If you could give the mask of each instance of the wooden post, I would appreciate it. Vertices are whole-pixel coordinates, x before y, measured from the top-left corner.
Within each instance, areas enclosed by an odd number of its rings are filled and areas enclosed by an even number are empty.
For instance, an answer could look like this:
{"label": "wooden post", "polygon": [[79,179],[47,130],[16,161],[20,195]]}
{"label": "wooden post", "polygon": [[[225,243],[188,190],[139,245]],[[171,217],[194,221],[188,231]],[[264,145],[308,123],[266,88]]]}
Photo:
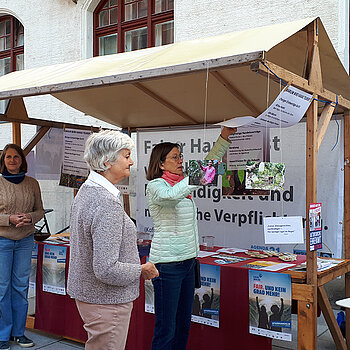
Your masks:
{"label": "wooden post", "polygon": [[21,146],[21,124],[16,122],[17,123],[12,123],[12,129],[13,139],[13,143],[19,145],[17,146]]}
{"label": "wooden post", "polygon": [[[306,224],[306,249],[307,255],[306,259],[307,265],[307,284],[313,287],[315,295],[314,302],[310,303],[303,303],[298,306],[298,318],[305,317],[305,329],[300,329],[301,323],[298,327],[298,349],[317,349],[317,256],[315,251],[310,251],[310,233],[309,226]],[[317,155],[318,143],[317,139],[318,109],[318,102],[314,99],[311,103],[307,113],[306,150],[306,218],[308,218],[309,212],[309,204],[317,202]],[[317,26],[317,19],[309,25],[307,30],[308,50],[307,64],[305,73],[310,85],[318,86],[322,85],[322,80],[319,80],[321,76],[319,60]]]}
{"label": "wooden post", "polygon": [[[344,226],[344,259],[350,259],[350,111],[346,110],[344,113],[344,216],[343,220]],[[346,330],[347,348],[350,349],[350,310],[346,308]],[[350,273],[345,274],[345,293],[346,297],[350,297]]]}

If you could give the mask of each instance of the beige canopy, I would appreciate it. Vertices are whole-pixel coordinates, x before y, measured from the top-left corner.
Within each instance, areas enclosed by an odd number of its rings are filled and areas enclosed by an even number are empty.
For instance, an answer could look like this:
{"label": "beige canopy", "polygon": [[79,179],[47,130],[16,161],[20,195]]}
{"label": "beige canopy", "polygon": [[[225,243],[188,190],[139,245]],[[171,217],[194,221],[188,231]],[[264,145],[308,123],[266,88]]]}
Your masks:
{"label": "beige canopy", "polygon": [[[266,78],[267,67],[278,75],[283,67],[283,79],[290,76],[289,83],[305,75],[308,44],[306,26],[316,19],[310,18],[293,22],[279,24],[190,41],[113,55],[97,57],[80,61],[32,69],[11,73],[0,78],[0,99],[50,94],[69,105],[87,114],[122,127],[142,127],[215,123],[234,116],[259,115],[277,95],[283,85],[277,84]],[[322,97],[334,102],[339,101],[340,109],[347,108],[350,97],[350,79],[338,58],[319,18],[318,21],[319,46],[323,85],[326,90]],[[302,83],[299,79],[298,85],[308,91],[313,90],[306,80]],[[13,99],[12,111],[22,110],[16,105],[22,99]],[[269,77],[276,79],[272,72]]]}

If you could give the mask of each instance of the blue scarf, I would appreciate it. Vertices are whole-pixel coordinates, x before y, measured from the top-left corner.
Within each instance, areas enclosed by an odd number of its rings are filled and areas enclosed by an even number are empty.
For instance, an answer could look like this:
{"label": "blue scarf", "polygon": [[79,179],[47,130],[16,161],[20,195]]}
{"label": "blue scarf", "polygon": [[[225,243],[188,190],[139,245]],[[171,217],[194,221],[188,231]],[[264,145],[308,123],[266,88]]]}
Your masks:
{"label": "blue scarf", "polygon": [[4,169],[3,173],[2,171],[2,176],[8,181],[12,183],[17,184],[21,183],[24,179],[25,177],[25,173],[23,172],[21,172],[17,174],[12,174],[7,171],[7,169]]}

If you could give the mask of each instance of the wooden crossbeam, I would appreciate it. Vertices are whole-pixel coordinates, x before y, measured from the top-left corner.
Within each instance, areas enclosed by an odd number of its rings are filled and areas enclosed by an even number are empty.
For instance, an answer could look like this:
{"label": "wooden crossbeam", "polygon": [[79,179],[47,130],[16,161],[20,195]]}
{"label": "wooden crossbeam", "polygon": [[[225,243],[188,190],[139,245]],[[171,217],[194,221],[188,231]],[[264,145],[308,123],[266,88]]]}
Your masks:
{"label": "wooden crossbeam", "polygon": [[217,71],[211,71],[210,74],[218,80],[231,94],[243,104],[250,109],[251,112],[256,116],[260,115],[261,111],[250,101],[235,87]]}
{"label": "wooden crossbeam", "polygon": [[318,152],[327,129],[330,121],[332,117],[335,107],[334,105],[326,104],[322,112],[318,123],[317,134],[317,152]]}
{"label": "wooden crossbeam", "polygon": [[134,86],[155,100],[161,104],[174,112],[184,119],[191,122],[198,125],[198,121],[197,121],[186,113],[180,109],[164,99],[140,83],[134,83],[133,86]]}
{"label": "wooden crossbeam", "polygon": [[[262,62],[258,61],[251,64],[251,70],[265,76],[269,74],[271,79],[279,83],[279,79],[270,73],[269,69],[273,72],[280,78],[287,82],[291,83],[292,85],[312,94],[317,94],[321,99],[336,103],[337,99],[337,95],[334,93],[326,89],[318,87],[312,83],[309,84],[308,80],[277,65],[271,62],[266,60],[264,65]],[[350,101],[338,94],[338,105],[346,110],[350,109]]]}
{"label": "wooden crossbeam", "polygon": [[329,301],[325,290],[323,286],[319,286],[318,289],[318,304],[319,304],[332,336],[338,350],[346,350],[347,348],[346,343],[343,337],[335,317]]}
{"label": "wooden crossbeam", "polygon": [[41,127],[34,136],[25,147],[23,151],[25,156],[27,156],[29,153],[37,144],[47,132],[50,128],[46,126],[45,127]]}

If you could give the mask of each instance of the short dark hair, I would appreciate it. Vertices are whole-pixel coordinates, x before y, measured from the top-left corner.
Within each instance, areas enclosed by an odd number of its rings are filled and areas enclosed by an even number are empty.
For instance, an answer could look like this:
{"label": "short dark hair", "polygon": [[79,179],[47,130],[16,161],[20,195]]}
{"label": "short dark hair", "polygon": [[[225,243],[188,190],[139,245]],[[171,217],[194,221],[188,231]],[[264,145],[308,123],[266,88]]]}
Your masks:
{"label": "short dark hair", "polygon": [[175,147],[177,147],[180,151],[180,145],[176,143],[166,142],[162,143],[160,143],[156,145],[153,149],[151,154],[147,172],[146,177],[149,181],[154,179],[159,178],[163,175],[163,171],[160,167],[163,162],[165,162],[167,156],[171,150]]}
{"label": "short dark hair", "polygon": [[16,144],[7,144],[2,151],[0,157],[0,172],[3,173],[5,169],[7,170],[5,165],[5,161],[4,161],[6,153],[8,149],[12,149],[16,150],[19,155],[20,155],[22,162],[21,161],[20,172],[26,173],[28,169],[26,158],[23,151],[21,147]]}

